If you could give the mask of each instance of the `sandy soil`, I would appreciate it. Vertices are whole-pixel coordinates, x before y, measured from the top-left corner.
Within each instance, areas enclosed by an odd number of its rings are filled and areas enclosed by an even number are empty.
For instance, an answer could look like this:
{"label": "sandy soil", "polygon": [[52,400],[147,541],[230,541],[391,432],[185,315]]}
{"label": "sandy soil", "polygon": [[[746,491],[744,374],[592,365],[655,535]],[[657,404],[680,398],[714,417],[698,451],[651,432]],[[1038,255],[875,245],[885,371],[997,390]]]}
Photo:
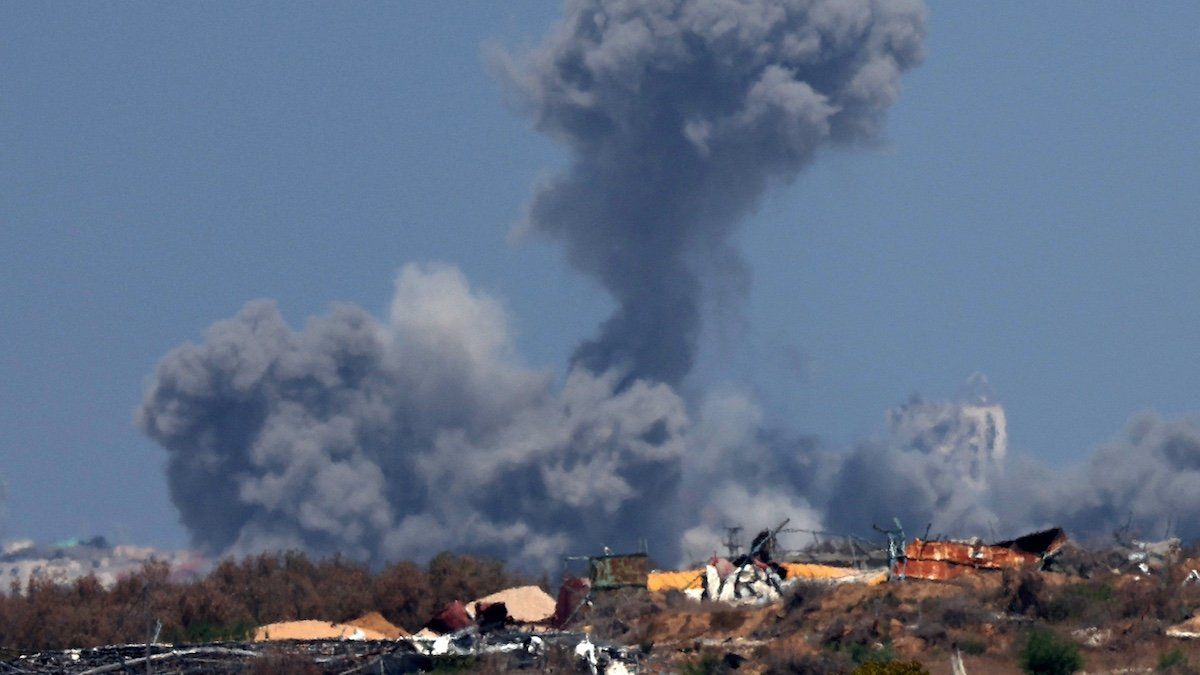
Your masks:
{"label": "sandy soil", "polygon": [[543,621],[551,617],[555,610],[555,599],[536,586],[522,586],[503,590],[467,603],[467,611],[470,616],[474,616],[476,602],[485,605],[497,602],[504,602],[508,613],[514,620],[524,623],[534,623]]}
{"label": "sandy soil", "polygon": [[316,620],[301,620],[275,623],[262,626],[256,629],[254,638],[256,642],[267,641],[288,640],[338,639],[349,638],[358,632],[362,632],[362,639],[373,640],[388,639],[385,635],[379,632],[362,628],[349,624],[342,624]]}
{"label": "sandy soil", "polygon": [[402,628],[391,623],[378,612],[374,611],[348,622],[349,625],[361,628],[365,631],[373,631],[391,639],[406,637],[410,635],[407,631]]}

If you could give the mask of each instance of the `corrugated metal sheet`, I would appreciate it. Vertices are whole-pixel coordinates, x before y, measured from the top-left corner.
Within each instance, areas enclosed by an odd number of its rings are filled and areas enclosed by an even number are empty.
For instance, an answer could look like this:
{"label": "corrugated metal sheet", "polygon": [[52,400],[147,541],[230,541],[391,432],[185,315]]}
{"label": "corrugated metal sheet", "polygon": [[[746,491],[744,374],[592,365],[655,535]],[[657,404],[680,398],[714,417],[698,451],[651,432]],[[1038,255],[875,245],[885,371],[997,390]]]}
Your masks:
{"label": "corrugated metal sheet", "polygon": [[982,570],[1014,569],[1028,565],[1038,565],[1046,558],[1058,552],[1067,541],[1066,535],[1060,527],[989,545],[976,541],[924,541],[916,538],[905,547],[906,560],[897,561],[895,574],[915,578],[943,580]]}
{"label": "corrugated metal sheet", "polygon": [[647,554],[642,553],[622,555],[610,555],[589,558],[589,576],[593,589],[606,589],[633,586],[647,587],[647,583],[649,567]]}

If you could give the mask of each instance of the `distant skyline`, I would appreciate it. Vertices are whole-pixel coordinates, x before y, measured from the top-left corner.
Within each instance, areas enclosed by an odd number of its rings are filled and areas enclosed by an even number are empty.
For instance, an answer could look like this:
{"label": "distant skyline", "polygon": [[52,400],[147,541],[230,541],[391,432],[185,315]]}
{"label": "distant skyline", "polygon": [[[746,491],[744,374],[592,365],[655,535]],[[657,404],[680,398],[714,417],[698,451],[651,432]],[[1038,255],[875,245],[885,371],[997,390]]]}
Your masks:
{"label": "distant skyline", "polygon": [[[162,477],[166,454],[132,426],[132,416],[159,358],[256,298],[272,298],[293,328],[343,300],[383,314],[401,266],[435,260],[459,266],[473,286],[499,299],[510,314],[520,361],[563,377],[568,357],[615,306],[601,289],[569,268],[559,246],[512,234],[539,178],[566,161],[566,154],[509,107],[484,55],[493,45],[517,47],[538,41],[561,13],[558,4],[485,5],[446,3],[304,7],[233,3],[217,5],[92,4],[61,8],[7,3],[0,11],[0,416],[0,474],[8,493],[3,537],[47,541],[99,533],[118,541],[177,547],[188,543]],[[885,431],[885,412],[910,398],[950,399],[973,373],[984,373],[1007,413],[1009,450],[1064,467],[1118,435],[1133,414],[1148,409],[1169,417],[1198,410],[1200,313],[1193,311],[1200,286],[1200,132],[1199,5],[1179,1],[1141,8],[1113,2],[969,4],[930,1],[925,63],[905,76],[878,147],[826,151],[791,184],[772,189],[737,234],[752,277],[747,306],[705,327],[698,369],[680,389],[694,406],[702,391],[733,390],[751,393],[772,424],[839,450]]]}

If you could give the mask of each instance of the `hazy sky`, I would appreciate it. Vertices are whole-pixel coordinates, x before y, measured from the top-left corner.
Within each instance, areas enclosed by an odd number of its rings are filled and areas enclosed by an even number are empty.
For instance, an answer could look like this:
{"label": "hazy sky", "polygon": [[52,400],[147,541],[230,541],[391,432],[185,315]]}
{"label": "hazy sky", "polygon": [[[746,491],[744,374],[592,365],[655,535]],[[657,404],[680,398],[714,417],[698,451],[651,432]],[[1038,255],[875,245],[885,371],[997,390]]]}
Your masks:
{"label": "hazy sky", "polygon": [[[50,539],[99,533],[121,540],[174,546],[186,543],[162,476],[165,454],[134,428],[131,417],[159,357],[254,298],[273,297],[294,326],[341,300],[381,312],[392,292],[395,273],[407,261],[457,263],[474,285],[505,300],[526,362],[561,373],[571,352],[613,308],[595,284],[571,271],[554,245],[510,237],[537,178],[565,161],[565,153],[510,109],[486,65],[487,46],[533,44],[559,15],[558,3],[410,3],[386,4],[1,4],[0,9],[0,476],[9,491],[5,535]],[[926,64],[907,76],[879,147],[825,153],[792,185],[774,189],[738,237],[754,275],[750,301],[738,317],[707,334],[701,365],[684,391],[717,385],[754,392],[775,424],[840,447],[881,431],[884,411],[916,392],[930,398],[950,398],[971,373],[984,372],[1008,411],[1011,446],[1063,466],[1119,432],[1129,415],[1147,408],[1168,414],[1200,410],[1195,382],[1200,381],[1200,226],[1200,3],[1086,2],[930,3]]]}

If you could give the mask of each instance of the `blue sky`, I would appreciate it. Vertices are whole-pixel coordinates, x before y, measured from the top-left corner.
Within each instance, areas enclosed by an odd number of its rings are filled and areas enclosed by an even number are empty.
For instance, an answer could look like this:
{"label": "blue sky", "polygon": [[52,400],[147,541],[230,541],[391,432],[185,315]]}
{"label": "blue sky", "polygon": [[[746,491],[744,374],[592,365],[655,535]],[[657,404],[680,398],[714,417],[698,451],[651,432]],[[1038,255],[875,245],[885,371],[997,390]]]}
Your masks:
{"label": "blue sky", "polygon": [[[508,237],[537,178],[565,161],[565,154],[509,108],[486,66],[486,45],[518,46],[536,41],[560,12],[557,3],[412,3],[398,4],[0,4],[0,476],[9,486],[6,535],[52,539],[100,532],[123,540],[173,546],[186,543],[161,477],[165,455],[132,426],[144,381],[161,355],[254,298],[274,297],[293,325],[341,300],[381,311],[402,263],[435,260],[458,264],[476,286],[505,300],[526,362],[560,372],[572,349],[613,307],[602,291],[567,267],[558,248],[535,240],[514,245]],[[916,391],[930,398],[949,398],[972,372],[985,372],[1008,411],[1011,445],[1057,465],[1074,462],[1120,430],[1131,413],[1148,408],[1169,414],[1198,410],[1200,251],[1200,3],[930,3],[926,64],[907,76],[879,147],[825,152],[794,184],[773,190],[738,235],[754,277],[742,328],[712,332],[691,388],[734,387],[755,393],[773,424],[841,447],[880,431],[884,411]]]}

